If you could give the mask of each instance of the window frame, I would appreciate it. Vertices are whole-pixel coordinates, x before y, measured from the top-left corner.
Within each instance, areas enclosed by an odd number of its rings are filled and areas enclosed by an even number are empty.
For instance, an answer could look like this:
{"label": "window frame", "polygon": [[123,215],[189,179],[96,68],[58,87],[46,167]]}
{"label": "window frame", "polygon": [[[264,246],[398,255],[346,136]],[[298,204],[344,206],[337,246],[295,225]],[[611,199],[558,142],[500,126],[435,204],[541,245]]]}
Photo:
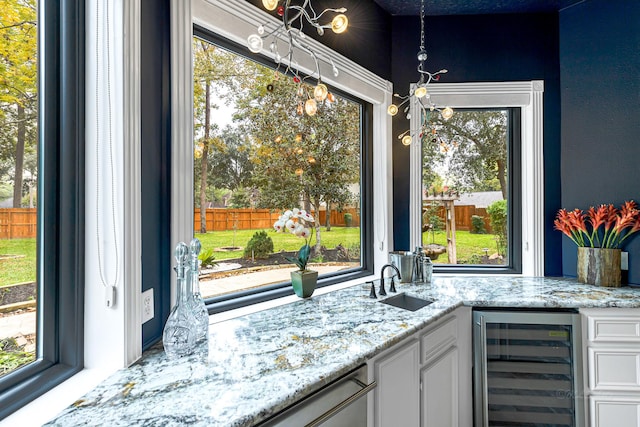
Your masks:
{"label": "window frame", "polygon": [[[510,224],[514,240],[521,252],[520,262],[514,261],[514,268],[499,269],[475,266],[460,266],[445,268],[435,267],[434,272],[482,274],[500,273],[519,274],[526,276],[544,276],[544,211],[543,138],[543,102],[544,82],[540,80],[517,82],[441,83],[430,85],[429,91],[433,102],[437,105],[446,105],[455,108],[521,108],[521,117],[519,130],[521,137],[520,157],[521,161],[521,169],[520,184],[514,184],[513,195],[520,198],[522,209],[518,216],[520,230],[518,233],[518,225]],[[420,123],[417,104],[412,99],[411,110],[411,130],[413,141],[410,147],[410,232],[411,247],[421,246],[421,209],[422,197],[421,188],[422,182],[421,145],[418,140]]]}
{"label": "window frame", "polygon": [[[317,285],[318,288],[348,280],[366,276],[372,274],[373,268],[373,260],[370,242],[373,228],[370,212],[365,206],[373,196],[372,185],[373,179],[372,153],[372,109],[371,104],[341,90],[332,88],[332,92],[359,105],[361,113],[360,126],[361,131],[360,136],[361,165],[360,182],[361,219],[360,225],[361,265],[349,270],[325,274],[319,277]],[[210,313],[216,313],[278,298],[294,294],[290,281],[262,286],[258,288],[245,290],[206,299],[205,303]],[[250,55],[246,46],[235,43],[195,23],[193,31],[193,36],[238,55],[267,67],[275,69],[277,65],[262,55]],[[314,79],[307,79],[308,83],[313,85]]]}
{"label": "window frame", "polygon": [[85,0],[38,1],[39,107],[38,130],[38,165],[39,169],[38,194],[37,272],[38,284],[36,335],[37,339],[36,360],[0,378],[0,420],[83,369],[84,325],[84,188],[85,22]]}
{"label": "window frame", "polygon": [[[193,137],[192,49],[193,25],[197,24],[232,42],[245,46],[247,36],[255,32],[258,25],[269,21],[276,22],[276,18],[250,3],[227,0],[192,0],[183,2],[171,2],[172,33],[171,38],[172,119],[171,176],[171,242],[172,246],[193,236],[193,193],[191,189],[193,177],[193,150],[191,141]],[[364,114],[365,124],[371,136],[372,151],[363,159],[376,169],[376,175],[369,178],[373,194],[380,195],[374,200],[363,202],[362,207],[369,212],[371,224],[370,236],[363,236],[362,244],[371,247],[371,264],[357,277],[373,277],[373,272],[386,263],[393,240],[392,215],[392,189],[388,179],[392,174],[391,131],[391,119],[386,113],[386,107],[392,100],[392,87],[390,83],[313,39],[308,39],[309,43],[324,57],[331,57],[340,71],[340,76],[334,77],[331,72],[331,64],[320,61],[324,83],[371,104],[371,111]],[[298,64],[301,71],[309,73],[316,68],[312,59],[301,55]],[[335,282],[344,282],[357,276],[343,275],[335,278]],[[175,278],[171,280],[171,303],[175,302]],[[225,303],[214,311],[220,311],[234,308],[233,303]],[[256,299],[241,305],[254,304]],[[211,312],[215,309],[209,306]]]}

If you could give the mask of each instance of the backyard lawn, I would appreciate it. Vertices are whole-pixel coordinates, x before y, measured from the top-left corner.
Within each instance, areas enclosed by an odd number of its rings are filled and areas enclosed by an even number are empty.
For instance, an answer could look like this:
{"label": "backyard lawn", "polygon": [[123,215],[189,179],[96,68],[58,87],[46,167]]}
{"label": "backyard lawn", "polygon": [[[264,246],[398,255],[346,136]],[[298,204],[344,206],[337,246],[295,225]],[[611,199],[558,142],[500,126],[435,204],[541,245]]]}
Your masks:
{"label": "backyard lawn", "polygon": [[[0,287],[11,284],[36,281],[36,239],[16,239],[14,240],[0,240]],[[254,233],[261,230],[230,230],[194,235],[201,241],[203,249],[209,249],[214,250],[215,261],[220,261],[242,257],[243,249],[230,250],[224,248],[239,247],[244,248]],[[488,234],[471,234],[466,231],[456,231],[458,263],[479,262],[480,257],[485,254],[483,249],[487,247],[489,255],[496,253],[496,243],[494,235]],[[329,232],[322,226],[321,231],[321,244],[328,249],[333,249],[339,244],[348,249],[359,250],[360,232],[359,227],[333,227]],[[270,229],[266,231],[274,243],[274,252],[298,250],[304,244],[304,240],[289,233],[277,233]],[[423,235],[423,242],[428,243],[435,243],[446,246],[446,238],[444,232],[435,232],[433,238],[430,233]],[[447,263],[447,256],[443,254],[435,263]],[[315,244],[315,234],[310,244]],[[6,258],[6,255],[19,256]]]}

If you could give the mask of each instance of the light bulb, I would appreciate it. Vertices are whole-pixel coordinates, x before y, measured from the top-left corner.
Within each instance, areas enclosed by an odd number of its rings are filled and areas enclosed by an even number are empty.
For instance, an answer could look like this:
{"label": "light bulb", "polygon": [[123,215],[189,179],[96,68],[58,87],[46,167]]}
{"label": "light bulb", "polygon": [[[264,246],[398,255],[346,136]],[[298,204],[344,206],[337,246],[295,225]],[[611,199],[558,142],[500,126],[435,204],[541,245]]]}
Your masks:
{"label": "light bulb", "polygon": [[347,30],[348,24],[348,20],[347,16],[343,14],[339,14],[334,17],[331,24],[332,31],[338,34],[342,33]]}
{"label": "light bulb", "polygon": [[295,174],[298,176],[301,176],[303,173],[303,169],[299,168],[295,170]]}
{"label": "light bulb", "polygon": [[394,104],[390,104],[387,109],[387,113],[392,116],[395,116],[398,112],[398,107]]}
{"label": "light bulb", "polygon": [[249,50],[253,53],[260,53],[263,47],[263,41],[261,37],[259,35],[255,34],[251,34],[247,39],[248,46]]}
{"label": "light bulb", "polygon": [[313,116],[316,114],[317,110],[317,104],[315,100],[316,99],[308,99],[305,103],[305,111],[309,116]]}
{"label": "light bulb", "polygon": [[263,25],[259,25],[257,29],[259,35],[263,35],[265,31],[264,27]]}
{"label": "light bulb", "polygon": [[426,61],[428,57],[427,52],[424,50],[420,50],[417,55],[417,59],[421,62]]}
{"label": "light bulb", "polygon": [[320,83],[315,87],[314,92],[314,97],[317,102],[321,102],[327,98],[328,91],[326,85]]}
{"label": "light bulb", "polygon": [[448,107],[446,107],[442,110],[441,114],[442,118],[446,120],[450,119],[453,115],[454,112],[452,108]]}
{"label": "light bulb", "polygon": [[417,98],[421,98],[425,96],[427,94],[427,90],[426,87],[420,86],[415,90],[414,94]]}
{"label": "light bulb", "polygon": [[319,27],[316,27],[317,32],[319,36],[323,36],[324,34],[324,30],[321,26],[317,26]]}
{"label": "light bulb", "polygon": [[263,5],[267,10],[271,11],[275,10],[278,4],[278,0],[262,0]]}
{"label": "light bulb", "polygon": [[402,140],[401,139],[403,145],[408,146],[412,143],[412,139],[411,135],[408,134],[403,137]]}

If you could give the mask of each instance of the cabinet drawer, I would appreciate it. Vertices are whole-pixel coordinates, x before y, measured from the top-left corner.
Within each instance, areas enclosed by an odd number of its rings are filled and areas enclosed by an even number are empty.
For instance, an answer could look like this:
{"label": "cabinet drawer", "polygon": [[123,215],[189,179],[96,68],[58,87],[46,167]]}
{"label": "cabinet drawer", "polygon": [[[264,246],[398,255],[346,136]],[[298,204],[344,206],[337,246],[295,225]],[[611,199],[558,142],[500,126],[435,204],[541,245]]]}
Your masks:
{"label": "cabinet drawer", "polygon": [[434,356],[452,345],[454,345],[457,339],[458,326],[456,317],[452,316],[450,319],[444,320],[442,324],[425,334],[421,339],[421,363],[424,363]]}
{"label": "cabinet drawer", "polygon": [[590,388],[594,391],[606,390],[611,391],[640,391],[640,350],[632,348],[594,348],[590,347],[588,350],[589,364],[589,382]]}
{"label": "cabinet drawer", "polygon": [[597,427],[620,427],[624,426],[635,427],[640,427],[640,398],[629,396],[592,396],[589,398],[590,414],[590,426]]}
{"label": "cabinet drawer", "polygon": [[618,316],[588,316],[588,339],[593,342],[640,342],[640,318],[636,317]]}

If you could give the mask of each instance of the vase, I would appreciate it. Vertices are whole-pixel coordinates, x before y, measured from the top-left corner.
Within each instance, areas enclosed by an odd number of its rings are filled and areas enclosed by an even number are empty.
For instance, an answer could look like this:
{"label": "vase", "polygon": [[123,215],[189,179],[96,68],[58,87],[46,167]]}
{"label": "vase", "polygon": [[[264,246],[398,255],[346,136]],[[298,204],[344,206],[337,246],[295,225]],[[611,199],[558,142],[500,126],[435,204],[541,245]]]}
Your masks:
{"label": "vase", "polygon": [[293,289],[296,295],[302,298],[306,298],[310,297],[313,293],[315,289],[317,282],[318,272],[311,270],[299,270],[291,272],[291,281]]}
{"label": "vase", "polygon": [[600,286],[609,287],[621,287],[621,249],[594,248],[588,247],[578,247],[577,273],[579,282]]}

